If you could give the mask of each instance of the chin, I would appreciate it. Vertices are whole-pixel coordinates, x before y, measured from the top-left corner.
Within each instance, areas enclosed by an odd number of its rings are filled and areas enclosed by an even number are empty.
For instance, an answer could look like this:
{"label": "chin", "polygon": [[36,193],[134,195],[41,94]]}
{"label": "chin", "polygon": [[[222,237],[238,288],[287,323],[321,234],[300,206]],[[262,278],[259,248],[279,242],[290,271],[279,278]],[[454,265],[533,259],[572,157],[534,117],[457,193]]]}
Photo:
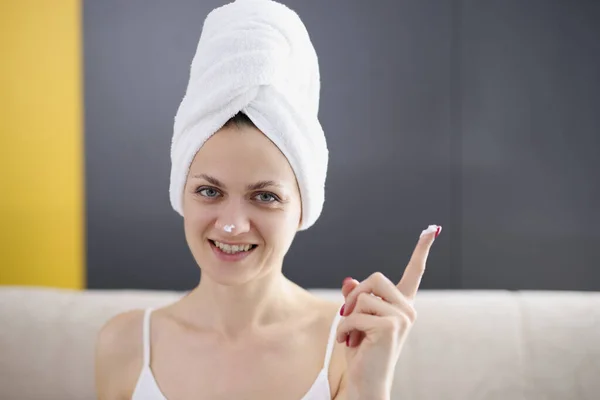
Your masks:
{"label": "chin", "polygon": [[246,282],[254,278],[260,271],[261,264],[259,254],[254,252],[259,248],[253,250],[243,257],[237,257],[225,254],[219,254],[212,245],[208,244],[201,247],[201,251],[196,253],[195,257],[198,265],[200,266],[201,274],[216,283],[226,286],[235,286]]}
{"label": "chin", "polygon": [[206,246],[202,246],[201,256],[197,258],[201,270],[201,274],[216,283],[226,286],[237,286],[248,282],[270,273],[274,269],[270,266],[278,265],[272,262],[266,262],[263,249],[259,246],[253,250],[245,257],[232,261],[215,251],[214,246],[209,244]]}

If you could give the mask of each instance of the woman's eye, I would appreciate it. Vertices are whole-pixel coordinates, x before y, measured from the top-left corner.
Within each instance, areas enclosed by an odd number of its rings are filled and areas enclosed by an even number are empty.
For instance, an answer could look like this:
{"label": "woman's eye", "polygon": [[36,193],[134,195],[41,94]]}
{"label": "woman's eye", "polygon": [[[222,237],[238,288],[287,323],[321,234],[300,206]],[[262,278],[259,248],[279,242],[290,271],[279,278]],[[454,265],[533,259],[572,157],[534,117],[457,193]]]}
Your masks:
{"label": "woman's eye", "polygon": [[264,193],[260,193],[254,197],[258,200],[258,201],[266,203],[270,203],[276,201],[278,201],[278,198],[274,195],[270,193],[262,192]]}
{"label": "woman's eye", "polygon": [[219,194],[219,192],[213,188],[199,188],[196,192],[205,197],[212,198],[217,197]]}

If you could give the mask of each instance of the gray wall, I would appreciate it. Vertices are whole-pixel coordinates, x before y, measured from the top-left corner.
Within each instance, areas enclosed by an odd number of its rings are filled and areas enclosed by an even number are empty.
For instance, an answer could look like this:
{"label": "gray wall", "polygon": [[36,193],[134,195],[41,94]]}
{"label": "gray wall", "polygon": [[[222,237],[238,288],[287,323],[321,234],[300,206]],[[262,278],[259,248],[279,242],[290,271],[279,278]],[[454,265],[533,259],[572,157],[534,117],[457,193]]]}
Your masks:
{"label": "gray wall", "polygon": [[[363,279],[376,270],[398,280],[421,230],[433,222],[445,228],[433,248],[422,288],[600,290],[600,232],[600,156],[600,1],[499,0],[495,1],[442,0],[366,1],[325,2],[318,0],[283,0],[304,20],[320,58],[322,85],[320,117],[328,138],[331,155],[324,212],[315,226],[297,236],[284,265],[286,275],[305,287],[338,287],[345,276]],[[104,1],[84,1],[88,287],[93,288],[142,288],[186,290],[196,285],[200,273],[185,243],[181,217],[171,209],[168,196],[170,164],[169,153],[173,118],[186,86],[190,65],[206,14],[225,1]]]}

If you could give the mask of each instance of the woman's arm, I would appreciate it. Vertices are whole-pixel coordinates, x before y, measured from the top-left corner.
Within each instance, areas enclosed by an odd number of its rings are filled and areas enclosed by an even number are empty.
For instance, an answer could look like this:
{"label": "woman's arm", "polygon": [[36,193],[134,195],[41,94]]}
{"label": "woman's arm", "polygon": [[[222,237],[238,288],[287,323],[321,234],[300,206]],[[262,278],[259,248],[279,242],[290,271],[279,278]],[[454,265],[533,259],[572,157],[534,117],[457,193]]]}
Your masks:
{"label": "woman's arm", "polygon": [[347,391],[344,383],[343,382],[335,396],[332,400],[348,400]]}
{"label": "woman's arm", "polygon": [[347,375],[344,369],[337,392],[334,396],[332,400],[389,400],[389,393],[377,394],[373,393],[371,397],[367,397],[354,395],[350,393],[350,389],[348,388]]}
{"label": "woman's arm", "polygon": [[339,390],[333,400],[390,400],[389,394],[383,394],[381,395],[373,394],[372,397],[356,396],[351,395],[348,390],[347,386],[342,386]]}
{"label": "woman's arm", "polygon": [[143,312],[137,310],[117,315],[109,320],[102,328],[97,337],[95,349],[95,382],[97,397],[100,400],[129,399],[133,391],[131,384],[134,372],[139,370],[139,364],[136,369],[136,362],[141,365],[141,331]]}
{"label": "woman's arm", "polygon": [[347,385],[346,372],[345,367],[341,377],[337,392],[334,395],[332,400],[348,400]]}

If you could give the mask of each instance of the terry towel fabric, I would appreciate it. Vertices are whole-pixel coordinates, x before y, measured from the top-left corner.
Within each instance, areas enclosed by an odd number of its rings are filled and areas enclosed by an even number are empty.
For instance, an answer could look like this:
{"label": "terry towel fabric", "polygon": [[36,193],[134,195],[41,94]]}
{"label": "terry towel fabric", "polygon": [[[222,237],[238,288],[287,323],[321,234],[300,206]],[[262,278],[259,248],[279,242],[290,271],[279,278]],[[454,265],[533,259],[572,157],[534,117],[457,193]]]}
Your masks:
{"label": "terry towel fabric", "polygon": [[193,158],[202,145],[232,117],[241,111],[278,147],[288,160],[296,176],[302,200],[302,220],[300,231],[311,227],[321,214],[324,201],[324,190],[328,160],[328,151],[324,133],[318,118],[320,87],[320,76],[317,55],[304,24],[296,13],[282,4],[269,0],[237,0],[214,10],[206,17],[196,52],[191,65],[189,81],[185,95],[176,114],[171,150],[171,163],[170,199],[173,208],[183,217],[182,202],[183,190]]}

